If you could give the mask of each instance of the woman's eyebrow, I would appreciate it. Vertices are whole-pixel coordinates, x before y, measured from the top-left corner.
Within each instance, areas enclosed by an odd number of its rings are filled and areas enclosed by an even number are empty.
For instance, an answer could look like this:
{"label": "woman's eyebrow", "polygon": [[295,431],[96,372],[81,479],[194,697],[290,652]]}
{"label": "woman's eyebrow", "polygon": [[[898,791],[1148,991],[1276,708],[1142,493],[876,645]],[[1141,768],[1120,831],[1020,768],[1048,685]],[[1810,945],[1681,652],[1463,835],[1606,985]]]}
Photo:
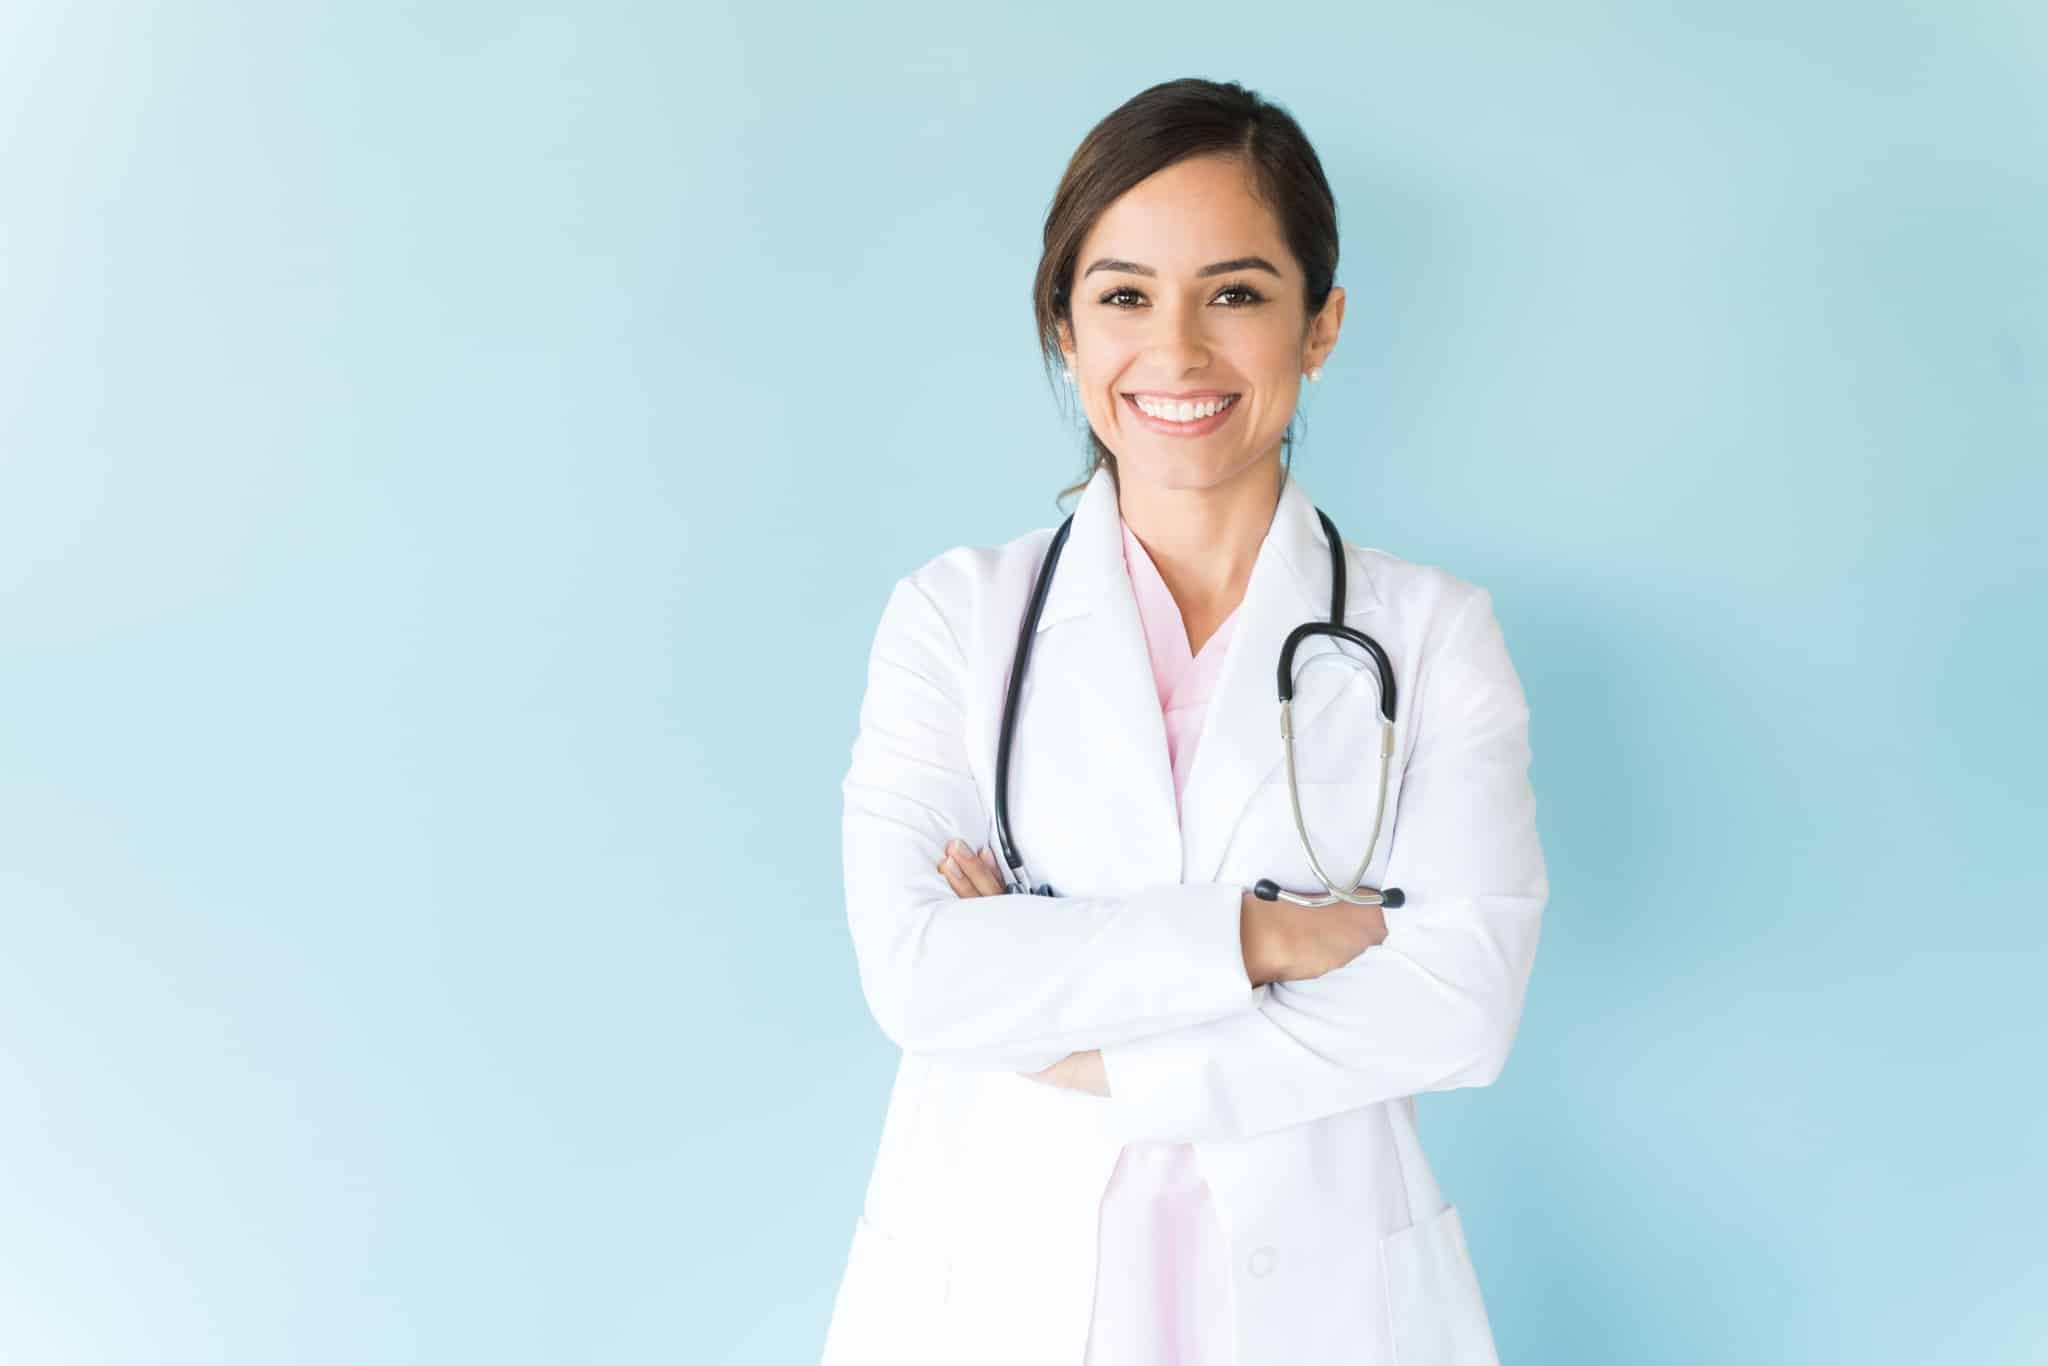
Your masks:
{"label": "woman's eyebrow", "polygon": [[[1281,272],[1267,259],[1255,255],[1230,259],[1202,267],[1195,273],[1198,278],[1244,270],[1260,269],[1280,278]],[[1114,258],[1099,258],[1083,272],[1084,277],[1098,270],[1105,270],[1151,277],[1157,274],[1156,270],[1148,266]]]}

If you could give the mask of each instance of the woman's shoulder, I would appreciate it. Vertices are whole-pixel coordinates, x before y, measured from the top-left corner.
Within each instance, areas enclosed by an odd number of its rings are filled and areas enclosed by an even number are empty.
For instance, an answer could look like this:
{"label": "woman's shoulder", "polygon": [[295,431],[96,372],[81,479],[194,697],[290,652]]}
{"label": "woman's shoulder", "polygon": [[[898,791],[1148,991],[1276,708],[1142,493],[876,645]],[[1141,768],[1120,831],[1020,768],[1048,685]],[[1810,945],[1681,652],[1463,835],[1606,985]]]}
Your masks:
{"label": "woman's shoulder", "polygon": [[973,613],[976,607],[993,598],[1008,598],[1027,591],[1058,527],[1054,525],[1030,530],[1003,542],[991,544],[970,543],[955,545],[928,558],[902,575],[899,584],[921,592],[948,616]]}
{"label": "woman's shoulder", "polygon": [[987,579],[1002,573],[1006,566],[1022,563],[1036,567],[1058,528],[1054,526],[1030,530],[1004,542],[992,544],[963,543],[943,550],[910,570],[905,576],[929,587],[941,587],[950,581]]}
{"label": "woman's shoulder", "polygon": [[1486,588],[1437,564],[1408,559],[1381,548],[1345,539],[1347,570],[1353,580],[1368,583],[1378,605],[1405,620],[1449,621],[1471,608],[1473,603],[1491,596]]}
{"label": "woman's shoulder", "polygon": [[1351,572],[1370,577],[1378,596],[1377,609],[1361,623],[1390,647],[1399,639],[1413,658],[1417,688],[1440,694],[1448,692],[1464,700],[1448,711],[1442,704],[1432,709],[1440,716],[1496,705],[1502,715],[1526,712],[1527,706],[1490,589],[1439,565],[1409,560],[1377,548],[1345,543]]}
{"label": "woman's shoulder", "polygon": [[901,574],[891,587],[877,632],[878,647],[901,639],[916,639],[937,645],[949,656],[958,657],[979,648],[988,622],[1010,622],[1021,612],[1046,551],[1058,529],[1056,525],[1034,529],[997,544],[967,543],[946,548]]}

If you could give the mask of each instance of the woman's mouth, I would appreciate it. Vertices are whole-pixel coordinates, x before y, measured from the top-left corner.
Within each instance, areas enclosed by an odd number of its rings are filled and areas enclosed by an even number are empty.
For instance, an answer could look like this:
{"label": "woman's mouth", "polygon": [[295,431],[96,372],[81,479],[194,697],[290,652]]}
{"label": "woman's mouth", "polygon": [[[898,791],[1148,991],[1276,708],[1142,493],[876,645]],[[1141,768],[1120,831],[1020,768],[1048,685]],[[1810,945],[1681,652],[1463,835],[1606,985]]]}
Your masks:
{"label": "woman's mouth", "polygon": [[1121,398],[1143,426],[1168,435],[1192,437],[1203,436],[1221,427],[1239,404],[1240,394],[1209,395],[1193,399],[1175,399],[1163,396],[1122,394]]}

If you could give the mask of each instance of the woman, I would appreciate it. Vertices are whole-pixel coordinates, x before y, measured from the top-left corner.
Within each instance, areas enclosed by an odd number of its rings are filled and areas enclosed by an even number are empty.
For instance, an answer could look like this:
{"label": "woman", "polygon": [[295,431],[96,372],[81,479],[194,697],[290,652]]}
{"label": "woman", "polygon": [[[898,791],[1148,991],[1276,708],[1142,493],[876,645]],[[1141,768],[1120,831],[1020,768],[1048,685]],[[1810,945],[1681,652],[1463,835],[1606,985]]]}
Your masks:
{"label": "woman", "polygon": [[1046,896],[1007,891],[992,839],[998,730],[1023,618],[1055,531],[946,552],[896,583],[876,634],[844,798],[846,903],[863,991],[878,1025],[904,1051],[824,1349],[827,1366],[860,1364],[1467,1363],[1495,1357],[1456,1209],[1442,1201],[1414,1136],[1414,1095],[1494,1081],[1516,1034],[1548,889],[1528,778],[1527,706],[1486,591],[1436,569],[1343,541],[1344,624],[1370,634],[1390,656],[1397,704],[1382,824],[1378,674],[1372,669],[1301,667],[1316,653],[1364,654],[1323,636],[1296,654],[1294,767],[1304,823],[1333,878],[1373,847],[1360,892],[1400,884],[1406,904],[1301,906],[1251,894],[1260,878],[1301,894],[1324,890],[1297,831],[1276,717],[1276,660],[1293,627],[1331,617],[1335,565],[1317,509],[1287,468],[1301,377],[1317,379],[1342,323],[1334,204],[1316,156],[1292,118],[1236,85],[1184,79],[1149,89],[1107,117],[1078,148],[1049,211],[1036,292],[1039,335],[1086,413],[1093,460],[1039,613],[1019,694],[1008,781],[1009,836]]}

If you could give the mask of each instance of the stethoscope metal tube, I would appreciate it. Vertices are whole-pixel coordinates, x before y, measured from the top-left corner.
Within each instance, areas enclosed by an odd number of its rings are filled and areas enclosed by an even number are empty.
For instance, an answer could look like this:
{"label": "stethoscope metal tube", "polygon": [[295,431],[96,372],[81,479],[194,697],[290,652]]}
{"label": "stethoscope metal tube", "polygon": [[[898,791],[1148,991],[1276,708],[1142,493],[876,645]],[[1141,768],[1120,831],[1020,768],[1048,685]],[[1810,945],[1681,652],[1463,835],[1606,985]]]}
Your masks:
{"label": "stethoscope metal tube", "polygon": [[[1303,906],[1324,906],[1339,903],[1400,908],[1406,897],[1399,887],[1360,894],[1357,889],[1373,859],[1382,825],[1393,748],[1396,693],[1391,663],[1382,647],[1369,635],[1341,624],[1344,572],[1340,556],[1333,556],[1333,620],[1328,623],[1304,623],[1294,628],[1284,642],[1278,666],[1280,725],[1288,777],[1288,790],[1293,817],[1309,863],[1329,894],[1312,897],[1286,891],[1271,879],[1261,879],[1253,888],[1255,896],[1268,901],[1280,900]],[[1299,799],[1290,711],[1296,679],[1293,664],[1294,653],[1303,640],[1318,634],[1353,643],[1366,651],[1378,676],[1380,720],[1379,772],[1375,819],[1365,855],[1342,891],[1321,863],[1306,825]],[[1365,666],[1336,651],[1310,657],[1309,665],[1320,659],[1342,660],[1357,668]],[[1333,547],[1341,545],[1333,525],[1322,517]]]}
{"label": "stethoscope metal tube", "polygon": [[1360,895],[1356,890],[1373,858],[1382,824],[1393,742],[1393,726],[1383,719],[1381,723],[1380,767],[1375,822],[1365,855],[1346,885],[1354,890],[1347,892],[1340,891],[1320,862],[1305,824],[1295,778],[1290,716],[1292,700],[1281,703],[1281,727],[1289,775],[1289,794],[1293,817],[1310,864],[1329,892],[1328,896],[1305,896],[1280,889],[1271,879],[1262,879],[1254,888],[1254,894],[1265,900],[1282,900],[1302,906],[1322,906],[1342,902],[1358,905],[1376,905],[1399,908],[1405,901],[1404,893],[1397,887]]}
{"label": "stethoscope metal tube", "polygon": [[[1305,896],[1283,890],[1272,879],[1262,879],[1251,888],[1258,898],[1311,907],[1339,903],[1400,907],[1406,899],[1399,887],[1360,894],[1361,881],[1373,858],[1382,825],[1392,752],[1396,700],[1393,670],[1385,650],[1367,634],[1342,624],[1346,587],[1342,540],[1332,520],[1316,509],[1328,542],[1332,568],[1330,621],[1303,623],[1292,630],[1282,648],[1278,668],[1281,731],[1293,817],[1309,862],[1329,894],[1322,896]],[[1377,673],[1381,719],[1380,768],[1374,826],[1364,859],[1342,890],[1325,870],[1312,844],[1300,806],[1290,713],[1295,680],[1292,664],[1297,645],[1311,635],[1327,635],[1365,649]],[[997,840],[1007,872],[1004,891],[1014,894],[1056,895],[1049,884],[1033,884],[1009,831],[1007,797],[1009,762],[1022,686],[1038,624],[1054,570],[1073,523],[1071,513],[1052,538],[1021,624],[1000,723],[995,778],[995,820]],[[1339,650],[1310,658],[1335,657],[1360,668],[1365,666]]]}

